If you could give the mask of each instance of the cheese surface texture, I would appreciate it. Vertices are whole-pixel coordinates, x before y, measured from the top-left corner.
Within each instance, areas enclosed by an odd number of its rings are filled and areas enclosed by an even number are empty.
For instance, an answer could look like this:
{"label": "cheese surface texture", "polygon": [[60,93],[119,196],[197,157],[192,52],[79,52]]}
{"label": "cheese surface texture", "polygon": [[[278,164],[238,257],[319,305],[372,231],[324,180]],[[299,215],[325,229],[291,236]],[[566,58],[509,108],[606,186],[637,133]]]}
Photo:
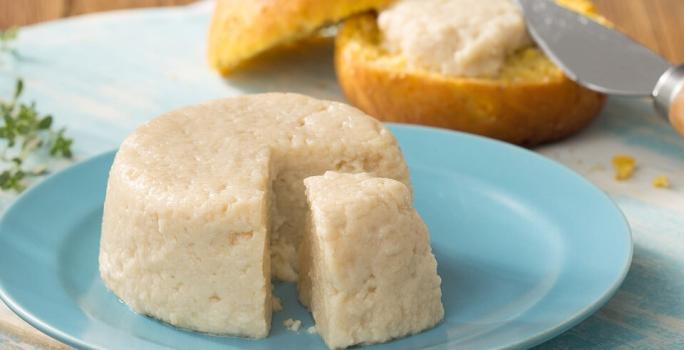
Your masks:
{"label": "cheese surface texture", "polygon": [[359,344],[377,343],[416,333],[433,326],[443,318],[444,310],[441,301],[441,280],[436,271],[436,261],[431,251],[427,227],[412,206],[410,189],[404,184],[391,179],[374,177],[367,174],[347,174],[327,172],[322,176],[311,177],[304,180],[310,208],[306,234],[300,251],[301,267],[298,286],[300,301],[312,311],[318,332],[331,350]]}
{"label": "cheese surface texture", "polygon": [[408,68],[426,70],[448,76],[457,77],[493,77],[498,75],[508,55],[520,48],[530,45],[532,41],[529,37],[521,10],[510,0],[401,0],[379,13],[378,24],[383,36],[383,46],[390,52],[399,53],[405,58]]}
{"label": "cheese surface texture", "polygon": [[271,272],[280,279],[297,280],[297,247],[304,230],[306,207],[303,179],[332,169],[347,172],[367,171],[375,175],[394,178],[408,185],[408,172],[395,138],[382,124],[352,107],[339,103],[318,100],[297,94],[270,93],[219,100],[170,112],[148,122],[136,130],[123,142],[111,168],[104,208],[99,260],[100,273],[107,287],[136,312],[149,315],[180,327],[211,333],[263,337],[268,334],[271,317]]}

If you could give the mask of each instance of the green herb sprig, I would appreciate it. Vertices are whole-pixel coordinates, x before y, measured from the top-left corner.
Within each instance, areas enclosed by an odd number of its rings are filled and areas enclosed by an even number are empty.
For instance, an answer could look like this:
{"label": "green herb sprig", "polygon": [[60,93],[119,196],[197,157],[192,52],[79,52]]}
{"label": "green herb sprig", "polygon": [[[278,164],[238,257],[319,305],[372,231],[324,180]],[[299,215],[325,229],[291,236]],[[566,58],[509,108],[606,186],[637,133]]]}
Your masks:
{"label": "green herb sprig", "polygon": [[65,128],[56,130],[52,128],[54,118],[50,115],[40,115],[34,102],[27,104],[19,101],[24,89],[23,80],[17,79],[13,96],[7,101],[0,100],[0,142],[5,143],[0,150],[0,161],[4,170],[0,173],[0,189],[21,192],[26,188],[26,179],[47,173],[47,166],[40,166],[30,169],[26,169],[26,160],[32,155],[40,155],[41,151],[53,158],[71,158],[73,140],[65,136]]}
{"label": "green herb sprig", "polygon": [[[28,104],[20,101],[24,88],[23,79],[17,79],[12,97],[7,100],[0,99],[0,189],[21,192],[27,187],[27,182],[30,178],[46,174],[48,170],[47,164],[29,167],[26,162],[30,158],[43,160],[53,158],[71,158],[73,140],[65,136],[65,128],[56,130],[52,128],[54,118],[50,115],[43,115],[39,113],[34,102]],[[18,36],[18,27],[12,27],[0,32],[0,54],[8,54],[19,58],[19,54],[13,45]]]}

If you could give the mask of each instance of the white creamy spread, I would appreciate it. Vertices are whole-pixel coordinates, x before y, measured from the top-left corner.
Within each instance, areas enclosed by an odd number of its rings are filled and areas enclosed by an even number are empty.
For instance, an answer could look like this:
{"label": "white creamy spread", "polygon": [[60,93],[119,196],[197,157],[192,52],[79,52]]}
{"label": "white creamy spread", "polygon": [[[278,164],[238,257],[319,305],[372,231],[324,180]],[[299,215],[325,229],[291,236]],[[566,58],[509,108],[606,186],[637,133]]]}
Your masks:
{"label": "white creamy spread", "polygon": [[380,13],[377,21],[384,38],[384,47],[394,53],[401,53],[406,59],[410,69],[423,69],[449,76],[460,77],[492,77],[498,74],[507,56],[515,50],[528,45],[532,42],[527,32],[523,16],[519,8],[510,0],[402,0]]}

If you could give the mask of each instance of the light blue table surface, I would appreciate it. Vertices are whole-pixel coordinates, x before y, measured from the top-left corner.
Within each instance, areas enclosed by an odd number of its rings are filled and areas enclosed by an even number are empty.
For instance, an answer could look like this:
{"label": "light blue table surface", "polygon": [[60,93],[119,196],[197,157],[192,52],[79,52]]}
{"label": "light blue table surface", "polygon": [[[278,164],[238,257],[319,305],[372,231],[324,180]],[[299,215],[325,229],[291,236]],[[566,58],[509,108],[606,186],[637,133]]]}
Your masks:
{"label": "light blue table surface", "polygon": [[[86,16],[23,28],[16,44],[22,58],[0,57],[0,96],[10,96],[17,76],[25,78],[26,100],[35,100],[40,110],[55,115],[57,124],[67,126],[69,135],[76,139],[74,151],[78,159],[84,159],[116,147],[130,131],[143,122],[165,111],[206,100],[251,92],[270,91],[294,91],[332,100],[344,100],[335,81],[331,60],[332,50],[330,43],[321,44],[306,51],[281,53],[276,59],[262,59],[227,79],[221,78],[207,67],[205,55],[205,37],[212,6],[209,1],[186,7],[128,11]],[[684,139],[680,138],[661,120],[656,117],[649,101],[611,98],[601,116],[590,128],[570,140],[538,148],[539,152],[568,166],[586,177],[614,199],[627,217],[632,228],[635,246],[632,268],[616,296],[598,313],[564,334],[540,346],[541,349],[684,349]],[[42,337],[0,305],[0,348],[59,348],[59,344]],[[612,156],[620,152],[637,157],[639,168],[633,179],[623,182],[614,181],[610,164]],[[656,175],[668,175],[673,186],[668,189],[655,189],[650,184]],[[0,206],[3,210],[14,198],[13,194],[1,193]],[[67,165],[59,162],[54,169]]]}

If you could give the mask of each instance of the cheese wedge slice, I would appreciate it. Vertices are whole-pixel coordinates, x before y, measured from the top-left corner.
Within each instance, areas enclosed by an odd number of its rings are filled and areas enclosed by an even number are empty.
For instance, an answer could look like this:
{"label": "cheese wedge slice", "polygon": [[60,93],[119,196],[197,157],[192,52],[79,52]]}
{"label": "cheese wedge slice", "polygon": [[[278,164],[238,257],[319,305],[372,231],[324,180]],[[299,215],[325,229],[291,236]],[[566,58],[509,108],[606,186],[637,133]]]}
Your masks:
{"label": "cheese wedge slice", "polygon": [[443,318],[444,310],[441,301],[441,280],[436,271],[436,261],[431,251],[427,228],[411,203],[411,192],[406,185],[396,180],[374,177],[368,174],[345,174],[327,171],[323,176],[310,177],[304,180],[310,209],[306,234],[300,250],[301,267],[298,286],[300,301],[312,311],[318,332],[330,349],[344,348],[352,345],[377,343],[419,332],[433,326]]}

